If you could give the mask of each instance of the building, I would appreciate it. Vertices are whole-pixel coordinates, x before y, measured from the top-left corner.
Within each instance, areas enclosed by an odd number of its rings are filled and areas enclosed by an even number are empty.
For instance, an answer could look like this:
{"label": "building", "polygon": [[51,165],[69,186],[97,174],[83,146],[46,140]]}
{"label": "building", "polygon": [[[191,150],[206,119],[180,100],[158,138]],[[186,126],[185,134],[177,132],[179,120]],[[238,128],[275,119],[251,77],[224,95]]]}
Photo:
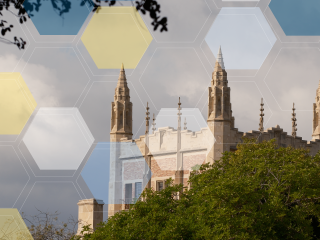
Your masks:
{"label": "building", "polygon": [[187,131],[186,125],[182,130],[181,113],[181,103],[179,98],[177,114],[178,127],[175,129],[169,126],[156,129],[153,122],[152,133],[149,127],[149,107],[146,108],[146,127],[145,134],[137,139],[132,139],[132,110],[133,105],[130,100],[130,90],[127,85],[127,81],[123,64],[122,65],[112,104],[110,141],[113,145],[111,152],[108,212],[108,216],[112,216],[117,212],[127,209],[139,196],[144,187],[160,190],[165,188],[165,180],[172,178],[176,184],[181,183],[187,187],[191,169],[196,166],[208,162],[212,163],[221,158],[223,151],[235,151],[238,144],[242,142],[242,137],[255,138],[260,141],[276,139],[276,144],[283,147],[292,146],[296,148],[308,148],[313,156],[320,150],[320,98],[320,83],[316,95],[316,102],[313,106],[313,128],[312,141],[308,142],[300,137],[296,136],[297,127],[293,103],[292,124],[292,134],[285,133],[280,126],[264,129],[263,123],[264,117],[263,100],[261,102],[259,130],[244,133],[234,127],[235,119],[232,114],[231,95],[231,90],[228,86],[227,72],[225,70],[222,53],[220,47],[212,76],[211,85],[208,90],[208,106],[207,127],[201,129],[197,132]]}

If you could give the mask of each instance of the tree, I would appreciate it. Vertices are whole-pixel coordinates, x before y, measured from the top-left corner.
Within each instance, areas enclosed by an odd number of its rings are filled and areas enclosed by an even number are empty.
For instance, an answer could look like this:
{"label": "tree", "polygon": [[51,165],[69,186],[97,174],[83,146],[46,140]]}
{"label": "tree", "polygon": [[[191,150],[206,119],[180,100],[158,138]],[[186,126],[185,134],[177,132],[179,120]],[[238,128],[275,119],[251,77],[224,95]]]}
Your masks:
{"label": "tree", "polygon": [[[32,16],[41,10],[42,1],[50,1],[54,10],[61,16],[68,13],[72,7],[74,0],[0,0],[0,15],[3,18],[3,11],[9,12],[15,15],[19,20],[20,24],[25,23],[30,16]],[[159,17],[160,9],[160,4],[158,4],[157,0],[139,0],[135,2],[136,4],[136,9],[143,14],[149,13],[149,15],[153,20],[152,24],[155,32],[160,26],[160,31],[167,31],[167,17]],[[0,40],[6,43],[13,44],[17,46],[20,50],[25,48],[26,42],[23,38],[15,36],[12,41],[4,36],[15,26],[13,24],[6,21],[6,20],[0,18],[0,23],[1,35]],[[83,6],[86,4],[88,4],[93,7],[93,12],[97,11],[101,5],[102,2],[104,2],[111,6],[115,5],[117,1],[115,0],[79,0],[76,2]]]}
{"label": "tree", "polygon": [[34,240],[68,240],[76,234],[79,221],[74,219],[73,217],[69,217],[68,222],[59,221],[58,217],[59,213],[57,211],[53,213],[41,211],[37,208],[38,214],[31,216],[26,216],[22,212],[22,218],[29,226],[28,228]]}
{"label": "tree", "polygon": [[88,234],[85,239],[99,240],[106,239],[242,239],[320,239],[319,228],[320,207],[319,203],[320,197],[320,153],[312,158],[307,150],[277,147],[274,140],[257,144],[252,140],[247,139],[244,144],[238,145],[238,150],[234,152],[225,152],[220,160],[213,164],[202,165],[200,169],[193,172],[190,177],[191,189],[185,188],[178,201],[175,194],[183,189],[182,185],[172,185],[159,192],[149,189],[142,192],[147,201],[139,201],[128,211],[118,213],[102,224],[94,233]]}

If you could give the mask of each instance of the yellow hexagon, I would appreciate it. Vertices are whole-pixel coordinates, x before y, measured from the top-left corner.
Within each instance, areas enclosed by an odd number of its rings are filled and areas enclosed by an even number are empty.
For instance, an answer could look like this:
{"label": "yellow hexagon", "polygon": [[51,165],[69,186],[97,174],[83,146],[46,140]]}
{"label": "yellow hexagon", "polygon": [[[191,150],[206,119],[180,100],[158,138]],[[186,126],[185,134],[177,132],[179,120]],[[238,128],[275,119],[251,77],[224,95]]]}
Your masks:
{"label": "yellow hexagon", "polygon": [[90,21],[81,39],[95,63],[99,69],[118,69],[122,62],[129,69],[133,69],[136,67],[144,53],[152,41],[152,37],[143,21],[135,7],[103,7],[98,9]]}
{"label": "yellow hexagon", "polygon": [[0,134],[7,135],[16,135],[20,133],[34,110],[37,104],[22,77],[19,73],[0,73]]}
{"label": "yellow hexagon", "polygon": [[18,239],[31,240],[33,239],[25,223],[22,218],[17,209],[12,209],[2,208],[4,209],[0,209],[0,239],[15,239],[20,240]]}

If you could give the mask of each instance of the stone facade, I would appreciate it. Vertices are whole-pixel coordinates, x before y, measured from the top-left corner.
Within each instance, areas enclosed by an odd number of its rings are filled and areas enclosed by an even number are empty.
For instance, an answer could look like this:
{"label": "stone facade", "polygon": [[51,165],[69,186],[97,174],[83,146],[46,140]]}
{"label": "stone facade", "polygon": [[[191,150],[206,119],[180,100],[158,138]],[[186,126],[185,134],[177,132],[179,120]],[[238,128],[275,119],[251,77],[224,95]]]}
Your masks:
{"label": "stone facade", "polygon": [[[266,129],[263,128],[263,103],[261,103],[261,114],[259,131],[251,131],[244,133],[239,131],[234,127],[235,119],[232,114],[231,95],[231,90],[228,84],[227,73],[225,69],[222,53],[220,47],[212,76],[211,85],[208,90],[208,105],[207,128],[203,128],[198,132],[193,132],[181,129],[180,106],[180,101],[178,105],[178,128],[174,130],[171,126],[159,128],[151,134],[148,130],[149,124],[149,109],[147,106],[146,129],[146,134],[138,139],[134,140],[130,138],[132,132],[128,133],[130,136],[126,136],[119,141],[124,142],[130,142],[136,144],[141,153],[141,157],[145,160],[144,175],[143,180],[140,172],[140,176],[136,177],[135,181],[140,181],[147,187],[157,190],[162,186],[165,187],[162,182],[169,178],[173,179],[176,184],[181,183],[187,186],[187,182],[190,175],[191,168],[196,165],[208,162],[212,163],[220,159],[224,151],[235,151],[238,144],[242,143],[242,137],[256,138],[259,141],[270,140],[275,138],[278,145],[283,147],[290,146],[309,149],[311,154],[314,154],[320,150],[320,116],[320,86],[317,91],[316,103],[314,105],[313,136],[313,141],[308,142],[297,136],[292,136],[285,132],[278,126]],[[127,175],[135,175],[138,167],[131,164],[131,170],[125,170],[122,179],[121,193],[124,193],[125,184],[128,184]],[[143,182],[146,177],[147,167],[151,168],[152,175],[151,180],[147,183]],[[136,161],[129,157],[127,158],[121,158],[121,169],[126,168],[127,161]],[[120,73],[119,80],[125,79],[123,68]],[[125,209],[123,204],[118,210]],[[121,131],[112,133],[120,135]],[[115,101],[119,98],[115,95]],[[117,197],[124,198],[124,195]],[[115,137],[111,137],[112,142]],[[110,217],[114,213],[109,213]],[[118,120],[112,119],[113,122]],[[293,131],[293,135],[297,134]],[[119,85],[118,81],[117,91]]]}
{"label": "stone facade", "polygon": [[231,90],[228,86],[227,72],[225,71],[221,48],[219,51],[212,76],[211,85],[208,90],[208,106],[207,127],[197,132],[193,132],[181,127],[180,106],[180,99],[178,106],[178,125],[177,129],[170,127],[153,128],[153,133],[149,133],[149,107],[147,107],[146,120],[146,134],[132,141],[132,104],[130,100],[130,95],[123,66],[120,73],[112,107],[110,141],[116,143],[111,152],[108,215],[113,216],[115,212],[126,210],[133,203],[126,198],[133,199],[140,194],[142,190],[141,186],[158,190],[165,188],[165,180],[172,178],[176,184],[181,183],[188,187],[188,181],[192,167],[208,162],[212,163],[220,159],[224,151],[235,151],[238,144],[242,143],[242,137],[254,138],[260,141],[276,139],[276,144],[280,147],[292,146],[296,148],[302,148],[309,149],[312,156],[320,150],[320,84],[317,90],[316,102],[313,106],[313,130],[312,141],[308,142],[300,137],[296,136],[295,117],[293,113],[293,132],[291,136],[279,126],[263,129],[263,103],[261,103],[259,131],[242,132],[234,127],[235,119],[232,114],[231,95]]}
{"label": "stone facade", "polygon": [[81,232],[83,226],[89,224],[90,224],[94,231],[96,229],[97,225],[103,221],[103,208],[104,202],[100,200],[98,200],[91,198],[93,199],[88,199],[80,200],[78,203],[78,219],[82,221],[78,224],[78,230],[77,235]]}

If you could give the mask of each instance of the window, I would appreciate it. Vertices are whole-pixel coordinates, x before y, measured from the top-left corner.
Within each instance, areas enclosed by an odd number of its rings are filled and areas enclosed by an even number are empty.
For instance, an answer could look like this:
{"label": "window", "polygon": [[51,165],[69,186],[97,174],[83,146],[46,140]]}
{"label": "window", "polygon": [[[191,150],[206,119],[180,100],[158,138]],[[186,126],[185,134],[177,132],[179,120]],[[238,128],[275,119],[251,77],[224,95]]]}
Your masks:
{"label": "window", "polygon": [[157,181],[157,185],[156,188],[157,186],[157,191],[160,191],[164,189],[170,185],[166,183],[167,179],[166,179],[164,180]]}
{"label": "window", "polygon": [[164,184],[163,183],[165,182],[162,181],[158,181],[157,184],[157,191],[161,191],[163,188]]}
{"label": "window", "polygon": [[131,183],[129,184],[125,184],[125,204],[131,204],[132,202],[132,185]]}
{"label": "window", "polygon": [[136,182],[135,185],[135,199],[138,199],[140,197],[142,190],[142,182]]}

